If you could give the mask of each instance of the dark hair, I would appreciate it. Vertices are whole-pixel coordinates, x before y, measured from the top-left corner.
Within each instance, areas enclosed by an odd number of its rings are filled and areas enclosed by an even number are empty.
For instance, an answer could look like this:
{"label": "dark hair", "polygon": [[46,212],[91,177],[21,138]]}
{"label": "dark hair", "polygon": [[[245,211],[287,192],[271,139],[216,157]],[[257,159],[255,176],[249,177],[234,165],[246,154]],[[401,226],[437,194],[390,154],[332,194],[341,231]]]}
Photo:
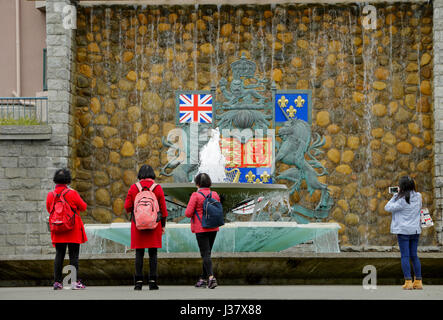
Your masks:
{"label": "dark hair", "polygon": [[63,169],[58,169],[55,173],[53,178],[53,182],[56,184],[70,184],[72,180],[71,174],[69,169],[65,168],[61,168]]}
{"label": "dark hair", "polygon": [[140,180],[145,179],[155,179],[156,177],[155,173],[152,167],[148,165],[145,164],[140,167],[137,178]]}
{"label": "dark hair", "polygon": [[210,178],[208,174],[204,173],[199,173],[194,179],[195,184],[200,187],[203,188],[207,188],[211,187],[212,183]]}
{"label": "dark hair", "polygon": [[396,200],[402,198],[403,196],[408,204],[410,203],[410,195],[411,191],[416,191],[416,187],[414,182],[413,179],[408,176],[402,176],[399,181],[399,192],[396,197]]}

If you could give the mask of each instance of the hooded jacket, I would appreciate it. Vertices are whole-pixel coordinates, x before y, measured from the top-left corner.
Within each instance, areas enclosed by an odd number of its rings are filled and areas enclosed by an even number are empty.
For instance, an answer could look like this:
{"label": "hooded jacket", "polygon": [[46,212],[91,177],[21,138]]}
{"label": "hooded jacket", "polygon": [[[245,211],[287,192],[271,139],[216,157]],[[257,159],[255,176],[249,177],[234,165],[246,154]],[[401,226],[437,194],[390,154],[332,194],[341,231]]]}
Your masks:
{"label": "hooded jacket", "polygon": [[421,230],[420,211],[422,207],[422,198],[421,194],[411,190],[410,195],[410,204],[407,203],[404,197],[397,200],[395,194],[391,199],[385,206],[385,210],[392,213],[392,218],[391,225],[390,229],[392,234],[403,234],[407,235],[416,234],[420,234]]}

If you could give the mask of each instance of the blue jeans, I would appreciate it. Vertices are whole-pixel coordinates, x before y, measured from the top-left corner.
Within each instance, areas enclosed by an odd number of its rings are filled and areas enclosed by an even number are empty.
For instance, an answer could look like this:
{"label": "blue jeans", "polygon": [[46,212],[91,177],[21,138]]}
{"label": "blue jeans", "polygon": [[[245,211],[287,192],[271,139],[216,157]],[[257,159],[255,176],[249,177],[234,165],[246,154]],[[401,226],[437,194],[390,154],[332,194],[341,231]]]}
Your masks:
{"label": "blue jeans", "polygon": [[404,278],[407,280],[412,280],[411,272],[410,267],[410,260],[412,261],[412,265],[415,277],[418,281],[422,279],[421,270],[421,266],[420,261],[417,255],[417,250],[419,238],[419,234],[406,235],[402,234],[398,234],[398,241],[401,254],[401,264],[402,270],[404,274]]}

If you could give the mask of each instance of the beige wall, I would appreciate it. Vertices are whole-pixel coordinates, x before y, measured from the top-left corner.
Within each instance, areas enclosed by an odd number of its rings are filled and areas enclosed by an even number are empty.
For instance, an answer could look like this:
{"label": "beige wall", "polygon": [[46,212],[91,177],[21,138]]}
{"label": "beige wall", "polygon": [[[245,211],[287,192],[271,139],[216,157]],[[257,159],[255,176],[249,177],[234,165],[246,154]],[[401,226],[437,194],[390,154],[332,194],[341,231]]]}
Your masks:
{"label": "beige wall", "polygon": [[[21,92],[20,96],[34,96],[39,92],[43,90],[43,50],[46,46],[46,28],[45,13],[35,8],[35,3],[32,1],[20,0],[20,35],[21,53],[20,57],[21,67]],[[14,96],[12,92],[17,90],[16,77],[16,27],[15,16],[16,18],[15,0],[0,0],[0,38],[1,42],[0,59],[0,97],[9,97]]]}

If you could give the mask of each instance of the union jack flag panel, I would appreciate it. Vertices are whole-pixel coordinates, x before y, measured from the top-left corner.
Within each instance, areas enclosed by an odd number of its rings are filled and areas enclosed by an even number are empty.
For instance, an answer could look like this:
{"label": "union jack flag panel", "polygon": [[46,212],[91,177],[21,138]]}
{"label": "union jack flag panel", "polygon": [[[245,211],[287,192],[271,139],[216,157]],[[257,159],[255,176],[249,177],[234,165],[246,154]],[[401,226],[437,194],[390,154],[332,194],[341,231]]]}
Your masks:
{"label": "union jack flag panel", "polygon": [[179,123],[188,123],[192,122],[205,123],[212,123],[212,94],[179,94]]}

